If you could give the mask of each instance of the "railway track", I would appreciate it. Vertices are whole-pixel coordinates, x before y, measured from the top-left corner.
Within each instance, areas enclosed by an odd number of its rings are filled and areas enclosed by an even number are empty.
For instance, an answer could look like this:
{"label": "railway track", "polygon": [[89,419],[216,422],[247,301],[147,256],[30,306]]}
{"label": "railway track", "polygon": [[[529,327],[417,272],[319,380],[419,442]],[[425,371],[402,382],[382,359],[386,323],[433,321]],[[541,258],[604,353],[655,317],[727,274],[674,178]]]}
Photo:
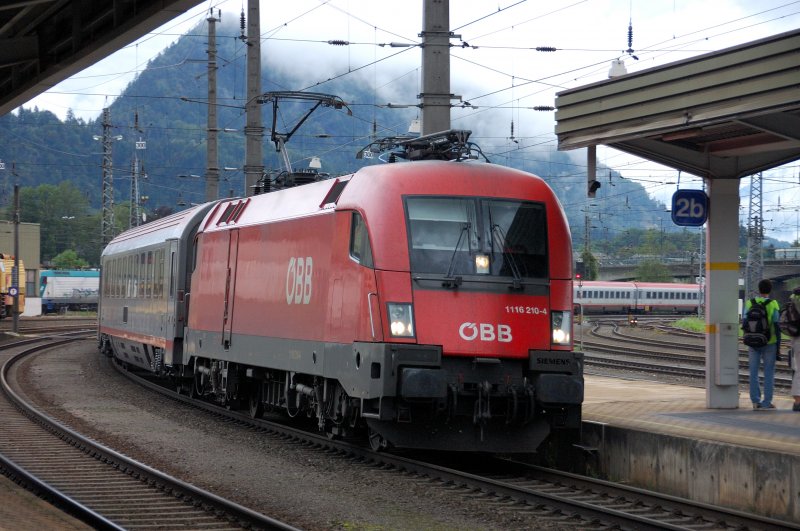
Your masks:
{"label": "railway track", "polygon": [[[273,529],[289,530],[293,527],[245,508],[150,468],[82,436],[32,407],[14,387],[15,364],[26,356],[71,342],[85,339],[85,333],[74,333],[70,336],[35,338],[4,345],[0,355],[2,362],[0,377],[3,393],[0,399],[0,436],[0,468],[17,482],[94,527],[101,529]],[[20,349],[21,344],[28,348]]]}
{"label": "railway track", "polygon": [[[601,341],[584,341],[586,363],[591,366],[632,371],[702,379],[706,376],[704,346],[688,344],[684,341],[680,343],[674,341],[639,338],[620,333],[614,322],[611,337],[598,333],[598,329],[605,324],[599,324],[589,333]],[[791,385],[792,371],[785,363],[776,364],[775,386],[787,387]],[[746,384],[749,380],[747,352],[739,350],[739,381]],[[610,338],[611,342],[605,342],[601,340]]]}
{"label": "railway track", "polygon": [[[72,317],[68,318],[40,318],[24,319],[19,322],[19,327],[18,332],[22,335],[36,335],[67,332],[84,330],[94,332],[96,331],[97,323],[96,317],[87,318],[81,317]],[[13,325],[11,319],[0,320],[0,333],[5,332],[11,332]]]}
{"label": "railway track", "polygon": [[[126,377],[168,398],[208,412],[227,422],[237,423],[247,430],[258,430],[267,435],[346,459],[383,471],[390,471],[419,478],[421,482],[447,489],[460,496],[485,499],[488,506],[501,510],[526,511],[537,517],[567,526],[603,529],[788,529],[793,524],[706,505],[593,479],[541,468],[515,461],[485,458],[475,459],[474,455],[453,459],[444,465],[442,460],[451,458],[438,453],[426,459],[425,455],[414,457],[374,451],[347,441],[333,440],[274,421],[251,418],[249,414],[230,410],[210,403],[193,400],[110,361]],[[481,463],[480,469],[475,466],[476,461]]]}

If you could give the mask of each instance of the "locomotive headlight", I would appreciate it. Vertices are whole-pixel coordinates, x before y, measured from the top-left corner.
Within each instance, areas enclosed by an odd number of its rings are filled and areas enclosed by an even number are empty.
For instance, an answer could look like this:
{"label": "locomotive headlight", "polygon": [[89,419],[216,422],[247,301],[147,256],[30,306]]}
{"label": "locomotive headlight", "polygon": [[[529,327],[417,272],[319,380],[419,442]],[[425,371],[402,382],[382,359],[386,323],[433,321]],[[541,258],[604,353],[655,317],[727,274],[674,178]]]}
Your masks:
{"label": "locomotive headlight", "polygon": [[409,303],[387,303],[390,327],[390,332],[392,337],[414,337],[413,312],[413,306]]}
{"label": "locomotive headlight", "polygon": [[476,254],[475,257],[475,268],[477,274],[490,274],[490,265],[489,256],[484,254]]}
{"label": "locomotive headlight", "polygon": [[570,343],[571,317],[571,311],[552,311],[551,316],[552,343],[559,345],[567,345]]}

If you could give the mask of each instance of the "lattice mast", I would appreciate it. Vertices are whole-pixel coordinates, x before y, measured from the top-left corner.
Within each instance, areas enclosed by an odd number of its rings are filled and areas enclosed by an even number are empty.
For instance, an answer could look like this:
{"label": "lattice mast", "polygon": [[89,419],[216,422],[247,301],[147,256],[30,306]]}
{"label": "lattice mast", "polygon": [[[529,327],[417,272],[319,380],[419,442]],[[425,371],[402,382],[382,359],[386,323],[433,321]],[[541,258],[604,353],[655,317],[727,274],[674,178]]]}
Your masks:
{"label": "lattice mast", "polygon": [[102,171],[102,209],[101,232],[101,241],[103,248],[114,238],[113,185],[112,138],[111,132],[110,113],[110,109],[107,107],[103,109],[103,120],[102,125],[103,129],[102,142],[103,148]]}
{"label": "lattice mast", "polygon": [[751,176],[749,211],[747,234],[747,251],[745,281],[745,297],[750,298],[758,294],[758,283],[763,277],[763,220],[762,197],[762,176],[760,172]]}

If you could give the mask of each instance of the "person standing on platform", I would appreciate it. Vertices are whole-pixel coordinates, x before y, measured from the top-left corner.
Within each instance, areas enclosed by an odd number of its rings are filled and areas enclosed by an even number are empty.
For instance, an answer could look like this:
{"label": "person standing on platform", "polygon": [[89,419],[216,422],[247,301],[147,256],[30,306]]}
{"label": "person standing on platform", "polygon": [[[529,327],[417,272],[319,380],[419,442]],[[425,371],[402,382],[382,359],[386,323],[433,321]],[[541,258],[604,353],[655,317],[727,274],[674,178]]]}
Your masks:
{"label": "person standing on platform", "polygon": [[[767,279],[761,279],[758,284],[760,296],[747,300],[744,311],[743,324],[744,333],[743,340],[748,347],[749,357],[749,389],[751,401],[755,410],[776,409],[772,403],[774,384],[774,377],[776,360],[780,349],[780,342],[781,334],[779,324],[780,307],[778,302],[769,298],[772,288],[772,282]],[[763,402],[761,398],[761,390],[759,380],[759,370],[763,360],[764,387]],[[756,341],[759,335],[763,336],[760,341]],[[765,314],[760,319],[758,313]],[[753,306],[758,306],[752,311]]]}
{"label": "person standing on platform", "polygon": [[[793,373],[791,391],[794,401],[792,410],[800,413],[800,335],[791,338],[792,361]],[[790,304],[793,304],[800,314],[800,287],[795,287],[790,297]]]}

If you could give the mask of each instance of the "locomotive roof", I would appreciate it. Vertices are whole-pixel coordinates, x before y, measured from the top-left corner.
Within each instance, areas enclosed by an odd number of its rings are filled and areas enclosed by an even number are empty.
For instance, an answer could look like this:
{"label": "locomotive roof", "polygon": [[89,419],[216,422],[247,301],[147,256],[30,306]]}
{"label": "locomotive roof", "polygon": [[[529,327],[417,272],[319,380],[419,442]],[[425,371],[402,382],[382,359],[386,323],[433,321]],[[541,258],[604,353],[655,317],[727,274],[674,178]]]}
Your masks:
{"label": "locomotive roof", "polygon": [[544,201],[558,201],[544,181],[534,175],[510,168],[479,162],[419,161],[368,166],[359,170],[354,174],[246,198],[223,200],[209,213],[202,226],[202,231],[211,232],[233,226],[241,226],[321,214],[334,208],[376,212],[384,208],[386,198],[407,194],[430,195],[461,195],[517,198],[535,196]]}
{"label": "locomotive roof", "polygon": [[103,256],[124,252],[161,243],[171,239],[181,239],[187,236],[196,225],[217,202],[212,202],[194,206],[182,211],[128,230],[115,237],[108,245],[103,252]]}

